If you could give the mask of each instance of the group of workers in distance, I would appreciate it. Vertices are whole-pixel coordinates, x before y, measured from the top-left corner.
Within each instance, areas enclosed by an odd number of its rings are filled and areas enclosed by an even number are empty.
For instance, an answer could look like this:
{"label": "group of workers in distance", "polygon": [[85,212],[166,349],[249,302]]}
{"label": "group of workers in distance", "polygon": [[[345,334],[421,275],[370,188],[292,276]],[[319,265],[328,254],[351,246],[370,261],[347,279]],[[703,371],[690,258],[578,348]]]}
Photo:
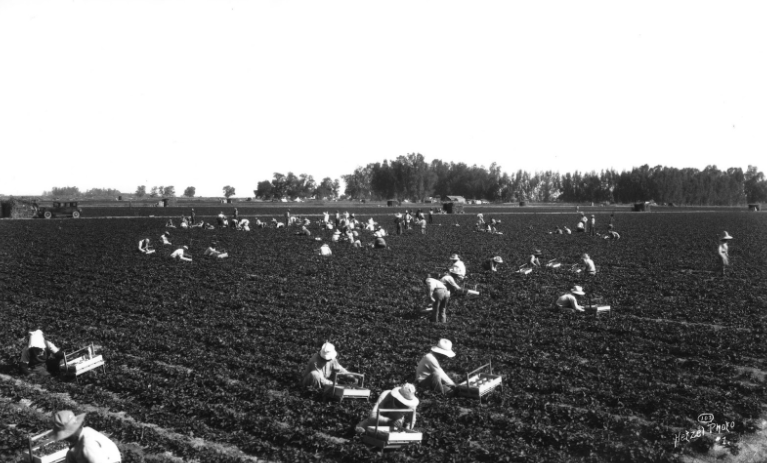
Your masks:
{"label": "group of workers in distance", "polygon": [[[416,409],[420,401],[416,396],[417,390],[438,392],[450,396],[454,395],[455,382],[443,369],[440,362],[456,356],[449,339],[441,339],[418,362],[415,369],[415,384],[407,383],[381,392],[369,415],[355,426],[355,432],[363,434],[368,426],[375,426],[376,422],[383,426],[388,426],[398,429],[412,429],[415,425],[415,414],[404,413]],[[331,395],[334,381],[336,385],[352,385],[357,384],[356,378],[350,376],[342,378],[339,376],[350,372],[337,361],[337,351],[333,344],[326,342],[310,359],[301,374],[301,385],[312,390],[322,391],[324,395]],[[379,413],[379,410],[396,410]]]}

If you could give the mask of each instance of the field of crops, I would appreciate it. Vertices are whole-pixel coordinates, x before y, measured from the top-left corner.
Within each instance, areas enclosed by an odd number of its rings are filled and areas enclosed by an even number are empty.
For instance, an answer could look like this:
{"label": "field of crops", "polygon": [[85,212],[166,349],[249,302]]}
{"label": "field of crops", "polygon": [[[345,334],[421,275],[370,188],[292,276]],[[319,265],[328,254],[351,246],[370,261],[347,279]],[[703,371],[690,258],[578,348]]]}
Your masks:
{"label": "field of crops", "polygon": [[[47,429],[50,411],[65,408],[89,412],[87,424],[110,435],[120,446],[125,461],[173,461],[230,462],[264,459],[287,462],[330,461],[496,461],[542,462],[683,461],[691,456],[718,453],[727,461],[749,452],[748,440],[764,425],[767,359],[767,214],[726,212],[686,214],[615,214],[615,224],[623,239],[613,242],[590,236],[545,234],[557,226],[575,225],[575,214],[504,214],[498,236],[472,232],[473,214],[437,216],[425,235],[413,231],[386,238],[391,250],[356,249],[334,242],[330,259],[317,256],[319,242],[284,229],[170,231],[173,245],[189,245],[194,262],[178,262],[167,257],[174,248],[159,245],[164,219],[0,221],[0,461],[22,461],[27,435]],[[326,339],[336,345],[342,366],[364,373],[374,394],[412,380],[418,360],[440,338],[450,338],[458,355],[443,366],[457,376],[491,360],[505,385],[485,402],[421,393],[417,428],[424,433],[423,444],[382,455],[365,447],[351,429],[368,412],[373,402],[325,402],[297,385],[297,373]],[[38,375],[22,379],[13,368],[27,330],[38,324],[53,342],[68,349],[94,342],[107,360],[106,374],[89,375],[76,384]],[[433,325],[416,313],[426,305],[422,278],[445,267],[453,252],[461,254],[480,297],[451,299],[447,325]],[[575,283],[613,307],[613,316],[595,317],[550,311],[553,302]],[[513,272],[536,247],[542,249],[545,258],[574,264],[585,251],[596,261],[598,275],[585,278],[561,269],[536,271],[523,277]],[[701,413],[712,413],[717,424],[729,423],[726,446],[714,445],[713,435],[685,440]],[[732,265],[723,279],[716,254],[717,236],[725,229],[735,238],[730,247]],[[204,259],[201,252],[214,240],[231,255],[227,260]],[[493,274],[480,271],[483,259],[499,254],[506,262]],[[138,240],[149,236],[159,251],[149,257],[137,252]],[[358,219],[390,210],[356,209]],[[597,215],[598,227],[608,223],[610,211]],[[376,217],[392,231],[391,218]],[[327,243],[330,232],[319,232]]]}

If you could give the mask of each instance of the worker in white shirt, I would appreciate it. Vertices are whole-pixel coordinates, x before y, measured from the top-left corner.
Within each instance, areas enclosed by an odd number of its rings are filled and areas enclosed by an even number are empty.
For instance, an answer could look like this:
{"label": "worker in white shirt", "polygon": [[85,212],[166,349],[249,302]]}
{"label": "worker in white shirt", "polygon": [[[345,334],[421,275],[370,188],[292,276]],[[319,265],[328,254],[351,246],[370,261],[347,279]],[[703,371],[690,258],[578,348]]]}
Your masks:
{"label": "worker in white shirt", "polygon": [[161,235],[161,238],[163,242],[163,245],[169,245],[173,244],[169,241],[168,236],[169,238],[169,232],[166,231],[166,232]]}
{"label": "worker in white shirt", "polygon": [[592,213],[590,221],[589,234],[593,236],[593,235],[597,235],[596,234],[595,215],[593,214]]}
{"label": "worker in white shirt", "polygon": [[302,226],[301,230],[295,233],[295,235],[306,236],[311,236],[311,233],[306,226]]}
{"label": "worker in white shirt", "polygon": [[566,226],[563,226],[564,233],[570,235],[572,233],[570,229]]}
{"label": "worker in white shirt", "polygon": [[577,224],[576,228],[576,232],[585,232],[585,222],[583,221],[579,221]]}
{"label": "worker in white shirt", "polygon": [[52,440],[56,441],[65,440],[71,445],[66,457],[66,463],[118,463],[122,461],[118,446],[103,434],[89,427],[83,426],[86,414],[75,415],[72,411],[65,410],[54,413],[53,418]]}
{"label": "worker in white shirt", "polygon": [[[302,382],[303,386],[310,387],[317,389],[326,389],[332,386],[334,377],[340,373],[348,373],[348,370],[341,366],[337,359],[337,352],[333,344],[327,342],[322,345],[319,351],[312,356],[302,373]],[[353,378],[348,379],[353,380]]]}
{"label": "worker in white shirt", "polygon": [[594,261],[592,260],[588,254],[584,253],[581,257],[583,264],[584,269],[583,267],[584,272],[590,275],[594,275],[596,274],[596,270]]}
{"label": "worker in white shirt", "polygon": [[330,221],[330,217],[328,212],[326,211],[327,212],[323,212],[323,225],[325,225],[329,223]]}
{"label": "worker in white shirt", "polygon": [[454,253],[450,257],[451,263],[448,268],[448,272],[455,278],[461,280],[465,279],[466,275],[466,269],[465,264],[461,261],[460,256]]}
{"label": "worker in white shirt", "polygon": [[222,259],[228,257],[228,253],[219,251],[214,248],[214,246],[218,244],[214,242],[213,244],[204,251],[204,256],[210,256],[216,258]]}
{"label": "worker in white shirt", "polygon": [[726,267],[730,265],[729,260],[729,251],[728,242],[734,238],[728,234],[728,232],[724,231],[720,239],[720,243],[718,247],[717,251],[722,263],[722,274],[724,277]]}
{"label": "worker in white shirt", "polygon": [[437,392],[450,394],[455,386],[455,382],[445,373],[440,364],[440,360],[444,360],[455,357],[455,353],[452,349],[452,342],[447,339],[440,339],[436,346],[432,346],[430,352],[423,356],[418,365],[416,371],[416,386],[420,388]]}
{"label": "worker in white shirt", "polygon": [[340,240],[341,236],[341,234],[340,230],[336,229],[331,237],[331,241],[333,242],[337,242]]}
{"label": "worker in white shirt", "polygon": [[576,296],[584,296],[585,294],[581,286],[575,286],[568,291],[570,292],[563,295],[558,298],[555,304],[555,308],[574,311],[585,312],[584,308],[580,305]]}
{"label": "worker in white shirt", "polygon": [[373,242],[373,247],[376,249],[383,249],[387,248],[387,244],[384,238],[380,236],[376,236],[374,244]]}
{"label": "worker in white shirt", "polygon": [[28,375],[38,366],[45,364],[49,372],[54,375],[58,375],[59,369],[60,361],[64,359],[64,352],[58,349],[54,344],[47,340],[41,329],[28,332],[27,339],[27,346],[23,349],[18,363],[18,367],[22,374]]}
{"label": "worker in white shirt", "polygon": [[189,250],[187,246],[183,246],[182,248],[179,248],[173,252],[170,256],[170,257],[175,259],[177,258],[181,260],[190,262],[192,261],[192,257],[186,257],[185,254],[185,250]]}
{"label": "worker in white shirt", "polygon": [[330,256],[332,255],[332,251],[328,244],[326,243],[321,246],[321,247],[319,251],[319,255],[324,256]]}
{"label": "worker in white shirt", "polygon": [[484,221],[483,215],[482,213],[478,213],[477,216],[477,224],[480,225],[484,225],[485,222]]}
{"label": "worker in white shirt", "polygon": [[423,280],[427,287],[427,293],[432,303],[433,317],[433,321],[437,323],[441,322],[446,324],[446,310],[450,298],[450,294],[446,286],[439,280],[429,277],[428,277]]}
{"label": "worker in white shirt", "polygon": [[415,388],[412,384],[406,383],[400,387],[387,390],[382,392],[367,419],[362,420],[355,428],[356,433],[362,433],[366,432],[366,428],[376,426],[377,422],[380,426],[386,426],[396,429],[413,429],[416,420],[415,413],[387,412],[378,413],[379,409],[415,410],[419,403]]}
{"label": "worker in white shirt", "polygon": [[139,248],[138,246],[139,251],[147,255],[152,254],[156,251],[155,250],[151,248],[150,241],[149,237],[139,241]]}
{"label": "worker in white shirt", "polygon": [[244,218],[238,222],[238,230],[246,231],[250,231],[250,229],[249,225],[250,221],[248,219]]}
{"label": "worker in white shirt", "polygon": [[542,253],[540,249],[535,249],[528,262],[531,266],[540,268],[541,264],[539,259],[542,255]]}

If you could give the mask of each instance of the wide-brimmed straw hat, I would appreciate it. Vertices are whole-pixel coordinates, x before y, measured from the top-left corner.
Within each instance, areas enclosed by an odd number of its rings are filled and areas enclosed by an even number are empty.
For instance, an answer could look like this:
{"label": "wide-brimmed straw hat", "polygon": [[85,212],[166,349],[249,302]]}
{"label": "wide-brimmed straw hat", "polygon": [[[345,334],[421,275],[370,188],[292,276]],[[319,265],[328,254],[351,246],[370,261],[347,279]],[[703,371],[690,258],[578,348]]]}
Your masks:
{"label": "wide-brimmed straw hat", "polygon": [[456,260],[460,260],[460,256],[457,254],[452,254],[449,259],[454,261]]}
{"label": "wide-brimmed straw hat", "polygon": [[415,408],[419,403],[419,399],[415,397],[415,387],[411,384],[407,383],[402,386],[398,388],[392,390],[391,395],[400,402],[404,405],[410,408]]}
{"label": "wide-brimmed straw hat", "polygon": [[396,213],[395,216],[397,218],[402,218],[402,214],[400,213]]}
{"label": "wide-brimmed straw hat", "polygon": [[734,238],[730,235],[729,235],[727,231],[724,231],[720,239],[721,240],[730,240]]}
{"label": "wide-brimmed straw hat", "polygon": [[86,414],[74,415],[73,411],[64,410],[55,413],[53,417],[53,426],[52,430],[53,434],[53,440],[58,441],[67,438],[79,430],[83,425]]}
{"label": "wide-brimmed straw hat", "polygon": [[335,235],[339,235],[341,234],[340,230],[336,229],[333,234]]}
{"label": "wide-brimmed straw hat", "polygon": [[503,263],[503,261],[501,257],[500,256],[496,256],[491,260],[496,263]]}
{"label": "wide-brimmed straw hat", "polygon": [[432,346],[431,349],[434,352],[440,353],[447,356],[451,358],[456,355],[452,348],[452,342],[447,339],[440,339],[436,346]]}
{"label": "wide-brimmed straw hat", "polygon": [[188,246],[183,246],[184,249],[188,250],[189,249]]}
{"label": "wide-brimmed straw hat", "polygon": [[534,251],[534,255],[540,257],[542,254],[541,250],[539,249],[535,249]]}
{"label": "wide-brimmed straw hat", "polygon": [[319,352],[319,355],[324,359],[329,361],[335,359],[337,355],[337,352],[333,344],[327,342],[324,343]]}
{"label": "wide-brimmed straw hat", "polygon": [[571,293],[576,295],[583,296],[585,295],[585,293],[582,288],[582,287],[577,285],[570,289],[570,291]]}
{"label": "wide-brimmed straw hat", "polygon": [[45,349],[45,343],[43,331],[39,329],[34,331],[30,331],[28,334],[29,339],[28,346],[29,348],[36,347],[43,349]]}

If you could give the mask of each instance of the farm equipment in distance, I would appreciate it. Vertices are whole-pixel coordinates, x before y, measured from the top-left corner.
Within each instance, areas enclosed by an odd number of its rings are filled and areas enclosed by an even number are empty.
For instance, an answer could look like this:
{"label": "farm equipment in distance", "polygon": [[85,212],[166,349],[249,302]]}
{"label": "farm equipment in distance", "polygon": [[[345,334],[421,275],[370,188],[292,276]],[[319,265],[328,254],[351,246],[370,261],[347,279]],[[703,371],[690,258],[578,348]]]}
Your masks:
{"label": "farm equipment in distance", "polygon": [[38,207],[37,213],[37,217],[48,219],[55,217],[71,217],[76,219],[81,216],[82,210],[78,205],[78,202],[66,202],[54,201],[50,207]]}

